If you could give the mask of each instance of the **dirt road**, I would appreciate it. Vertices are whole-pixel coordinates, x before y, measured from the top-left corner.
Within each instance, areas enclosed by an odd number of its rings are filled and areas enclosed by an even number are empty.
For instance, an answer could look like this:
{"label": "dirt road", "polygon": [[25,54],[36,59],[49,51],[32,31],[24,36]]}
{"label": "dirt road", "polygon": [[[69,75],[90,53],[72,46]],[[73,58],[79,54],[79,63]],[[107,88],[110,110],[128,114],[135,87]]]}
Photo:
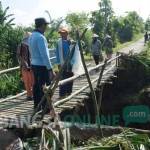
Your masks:
{"label": "dirt road", "polygon": [[139,40],[124,48],[123,48],[120,50],[118,51],[125,53],[129,53],[129,51],[133,50],[133,53],[139,53],[140,52],[145,48],[144,43],[144,39],[143,38]]}

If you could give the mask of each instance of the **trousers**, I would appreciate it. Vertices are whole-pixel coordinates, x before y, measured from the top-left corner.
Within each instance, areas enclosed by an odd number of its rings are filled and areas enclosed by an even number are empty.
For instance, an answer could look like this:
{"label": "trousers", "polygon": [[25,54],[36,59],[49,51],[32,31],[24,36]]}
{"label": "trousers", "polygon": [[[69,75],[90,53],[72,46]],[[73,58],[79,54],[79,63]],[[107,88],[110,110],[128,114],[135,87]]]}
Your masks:
{"label": "trousers", "polygon": [[[37,107],[41,100],[44,95],[43,88],[44,85],[48,85],[46,86],[50,85],[51,81],[50,82],[50,77],[49,72],[45,66],[40,66],[32,65],[32,68],[34,76],[34,82],[33,91],[34,107],[35,108]],[[45,99],[41,106],[41,109],[44,109],[46,107],[47,103],[46,99]]]}
{"label": "trousers", "polygon": [[[63,85],[60,85],[59,90],[59,95],[60,97],[64,96],[69,95],[72,93],[73,81],[70,81],[70,82]],[[73,72],[64,70],[62,73],[61,77],[61,81],[62,80],[69,78],[73,76]]]}
{"label": "trousers", "polygon": [[25,69],[21,69],[22,78],[24,83],[25,88],[27,92],[27,96],[32,97],[33,95],[32,91],[34,82],[34,79],[32,70],[29,70],[29,71]]}

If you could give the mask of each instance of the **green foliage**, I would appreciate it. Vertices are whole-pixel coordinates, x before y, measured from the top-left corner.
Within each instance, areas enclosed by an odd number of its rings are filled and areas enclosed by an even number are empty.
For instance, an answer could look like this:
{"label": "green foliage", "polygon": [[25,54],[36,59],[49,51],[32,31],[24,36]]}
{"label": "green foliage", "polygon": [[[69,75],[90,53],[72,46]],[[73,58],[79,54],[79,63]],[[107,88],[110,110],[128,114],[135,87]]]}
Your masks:
{"label": "green foliage", "polygon": [[104,28],[103,17],[100,13],[99,11],[94,11],[93,13],[92,11],[92,16],[90,20],[93,27],[93,32],[99,35],[101,39],[102,40],[104,36]]}
{"label": "green foliage", "polygon": [[[66,19],[66,22],[69,26],[71,30],[70,34],[71,38],[76,39],[75,30],[78,29],[81,31],[79,32],[83,32],[84,29],[89,26],[90,22],[88,16],[88,14],[84,13],[71,13],[67,15],[65,21]],[[86,52],[87,54],[90,48],[92,38],[92,34],[93,34],[91,30],[88,30],[85,35],[83,39],[84,47],[84,48]]]}
{"label": "green foliage", "polygon": [[59,36],[58,31],[58,30],[60,26],[63,21],[62,17],[61,19],[60,17],[59,19],[51,21],[51,22],[50,26],[51,24],[50,28],[49,26],[45,34],[46,37],[48,41],[49,45],[49,47],[53,48],[54,47],[55,47],[57,41]]}
{"label": "green foliage", "polygon": [[83,40],[85,44],[84,49],[86,53],[86,56],[88,54],[91,48],[92,38],[93,34],[91,30],[88,30],[85,35],[83,39]]}
{"label": "green foliage", "polygon": [[121,43],[125,42],[130,41],[133,39],[134,35],[138,34],[142,32],[143,32],[143,21],[141,17],[134,11],[132,12],[128,12],[128,15],[124,17],[116,18],[113,20],[113,26],[115,33],[116,33],[118,38]]}
{"label": "green foliage", "polygon": [[114,46],[116,46],[117,42],[117,38],[121,43],[131,41],[135,35],[140,33],[143,32],[144,28],[144,24],[142,19],[135,11],[129,12],[128,12],[127,16],[123,17],[115,17],[113,11],[111,1],[107,0],[103,0],[99,3],[100,9],[97,11],[92,12],[92,16],[90,20],[93,26],[93,32],[97,33],[100,37],[102,42],[106,34],[112,35],[111,36],[113,40]]}
{"label": "green foliage", "polygon": [[1,42],[0,47],[0,68],[8,68],[16,66],[18,64],[17,62],[16,53],[19,42],[20,43],[23,36],[23,29],[21,27],[13,28],[1,27],[0,25],[0,37],[1,35],[0,44]]}
{"label": "green foliage", "polygon": [[[104,138],[100,140],[92,139],[87,142],[87,145],[85,149],[92,150],[116,150],[120,149],[127,150],[133,150],[146,149],[150,149],[150,140],[148,136],[149,135],[143,134],[139,134],[132,132],[128,130],[127,131],[120,133],[122,134],[113,135],[110,137]],[[82,149],[84,149],[83,147]]]}
{"label": "green foliage", "polygon": [[23,88],[23,86],[20,76],[21,75],[17,72],[19,71],[16,71],[10,74],[5,75],[7,74],[5,74],[0,76],[0,98],[3,98],[9,95],[16,95],[16,94],[21,92]]}
{"label": "green foliage", "polygon": [[23,28],[19,27],[15,27],[11,26],[13,25],[12,21],[15,20],[11,18],[13,14],[7,15],[7,12],[9,8],[8,6],[4,11],[0,2],[0,38],[1,36],[0,43],[0,69],[4,68],[8,68],[17,65],[16,53],[17,47],[20,42],[22,38],[23,32]]}
{"label": "green foliage", "polygon": [[146,21],[145,24],[145,29],[146,31],[150,31],[150,16],[149,16]]}
{"label": "green foliage", "polygon": [[147,69],[148,71],[149,69],[149,75],[150,73],[150,42],[148,42],[146,49],[140,53],[140,54],[136,56],[136,59],[142,63]]}
{"label": "green foliage", "polygon": [[111,35],[111,33],[109,33],[111,31],[111,22],[113,15],[112,5],[110,0],[103,0],[99,3],[99,7],[100,7],[98,11],[96,11],[92,12],[92,16],[90,20],[93,26],[93,32],[96,33],[102,38],[104,37],[106,33],[108,33]]}
{"label": "green foliage", "polygon": [[[7,13],[9,9],[9,7],[6,8],[6,9],[3,10],[1,1],[0,1],[0,25],[2,25],[2,26],[10,26],[15,24],[12,23],[14,19],[14,18],[10,18],[11,17],[13,16],[13,14],[9,14],[8,16]],[[9,18],[10,18],[10,19]]]}
{"label": "green foliage", "polygon": [[70,26],[71,30],[72,31],[73,31],[78,28],[80,30],[81,30],[85,29],[88,25],[89,23],[88,14],[84,13],[71,13],[67,15],[65,21],[66,19],[66,23]]}

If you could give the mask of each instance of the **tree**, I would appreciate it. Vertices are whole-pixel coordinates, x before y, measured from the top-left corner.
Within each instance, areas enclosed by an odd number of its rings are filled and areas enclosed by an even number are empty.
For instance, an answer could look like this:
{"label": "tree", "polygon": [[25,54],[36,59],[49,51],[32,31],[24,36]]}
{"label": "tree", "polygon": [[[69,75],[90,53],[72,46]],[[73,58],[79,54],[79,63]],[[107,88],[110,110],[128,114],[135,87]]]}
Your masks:
{"label": "tree", "polygon": [[[79,29],[81,33],[86,27],[90,27],[90,21],[88,15],[89,14],[83,13],[71,13],[67,15],[65,21],[66,19],[66,22],[69,26],[71,30],[70,34],[71,38],[76,39],[76,37],[75,33],[76,29]],[[88,51],[89,53],[91,43],[92,33],[90,30],[88,30],[85,35],[83,39],[84,47],[84,48],[87,54]]]}
{"label": "tree", "polygon": [[143,32],[143,21],[141,17],[137,14],[138,13],[134,11],[132,12],[128,12],[127,16],[123,17],[115,18],[113,21],[113,26],[114,30],[117,35],[118,38],[120,42],[124,42],[131,41],[132,39],[135,35],[140,33]]}
{"label": "tree", "polygon": [[144,26],[143,21],[144,20],[140,17],[136,11],[132,11],[127,13],[129,14],[126,16],[126,20],[127,19],[129,24],[130,24],[131,27],[132,25],[132,29],[134,33],[139,33],[143,31],[144,27],[143,24]]}
{"label": "tree", "polygon": [[8,14],[7,16],[7,13],[9,9],[9,7],[8,7],[3,10],[2,4],[0,0],[0,25],[5,26],[11,26],[15,24],[13,22],[14,18],[9,18],[13,16],[13,14]]}
{"label": "tree", "polygon": [[5,9],[4,10],[0,1],[0,38],[0,68],[8,68],[17,65],[16,53],[17,47],[21,40],[23,35],[23,29],[20,27],[13,27],[14,23],[13,22],[14,18],[11,17],[14,15],[10,14],[7,14],[9,7],[8,7]]}
{"label": "tree", "polygon": [[89,23],[89,21],[88,14],[84,13],[71,13],[67,15],[65,21],[66,19],[66,23],[72,28],[70,29],[74,29],[73,30],[77,28],[81,30],[83,30]]}
{"label": "tree", "polygon": [[108,29],[108,24],[110,24],[111,20],[113,15],[112,4],[110,0],[102,0],[99,4],[100,8],[100,12],[103,17],[104,21],[104,36],[106,34],[109,28]]}
{"label": "tree", "polygon": [[[111,29],[110,29],[112,25],[111,25],[113,14],[112,5],[110,0],[102,0],[99,4],[99,10],[97,11],[92,12],[92,16],[90,20],[93,26],[93,32],[97,33],[101,38],[102,39],[104,38],[105,34],[112,31]],[[109,34],[111,34],[110,32]]]}
{"label": "tree", "polygon": [[82,32],[89,24],[89,21],[88,14],[84,13],[71,13],[67,15],[65,19],[66,22],[69,27],[71,32],[70,33],[70,34],[73,39],[75,39],[75,35],[76,37],[75,33],[76,29],[78,29]]}
{"label": "tree", "polygon": [[146,21],[145,24],[145,29],[146,31],[150,31],[150,16],[149,16]]}
{"label": "tree", "polygon": [[91,23],[93,28],[92,29],[94,33],[98,34],[101,40],[103,39],[104,35],[104,25],[103,21],[104,23],[104,18],[103,17],[99,11],[94,11],[93,13],[92,11],[92,16],[90,20]]}
{"label": "tree", "polygon": [[50,27],[48,27],[48,29],[45,34],[48,41],[50,47],[52,48],[56,46],[56,42],[57,42],[59,36],[58,31],[59,28],[61,24],[64,20],[65,19],[59,18],[56,20],[51,20]]}

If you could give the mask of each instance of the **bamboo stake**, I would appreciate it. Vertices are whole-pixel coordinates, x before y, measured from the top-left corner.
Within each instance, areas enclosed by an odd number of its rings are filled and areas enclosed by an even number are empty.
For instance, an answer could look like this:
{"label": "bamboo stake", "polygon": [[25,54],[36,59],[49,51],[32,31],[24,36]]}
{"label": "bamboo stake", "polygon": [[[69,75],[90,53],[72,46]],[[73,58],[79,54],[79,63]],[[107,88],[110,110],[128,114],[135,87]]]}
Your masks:
{"label": "bamboo stake", "polygon": [[103,66],[102,67],[101,71],[100,72],[99,78],[97,83],[97,87],[98,89],[101,82],[104,70],[105,70],[107,63],[107,59],[106,59]]}
{"label": "bamboo stake", "polygon": [[[84,57],[82,48],[81,43],[79,36],[79,31],[77,31],[77,36],[79,48],[81,56],[82,63],[84,68],[86,77],[91,91],[92,97],[93,102],[94,102],[95,116],[99,116],[98,106],[96,97],[95,92],[92,85],[90,77],[88,71],[88,69],[87,69]],[[95,121],[96,123],[96,119],[95,117]]]}

